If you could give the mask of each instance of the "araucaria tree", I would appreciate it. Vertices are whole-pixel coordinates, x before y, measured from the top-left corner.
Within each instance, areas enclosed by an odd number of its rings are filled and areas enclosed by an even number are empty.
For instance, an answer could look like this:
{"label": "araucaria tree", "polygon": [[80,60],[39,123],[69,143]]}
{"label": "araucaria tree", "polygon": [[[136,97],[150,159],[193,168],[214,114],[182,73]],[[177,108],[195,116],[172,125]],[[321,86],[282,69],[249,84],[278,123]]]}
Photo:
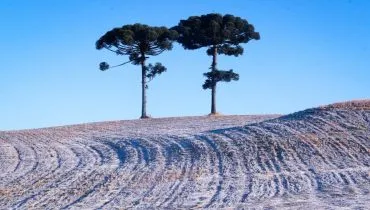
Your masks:
{"label": "araucaria tree", "polygon": [[165,27],[153,27],[141,24],[134,24],[132,25],[125,25],[119,28],[115,28],[109,31],[96,42],[96,49],[100,50],[104,48],[109,50],[119,55],[125,55],[129,56],[129,61],[115,66],[110,67],[108,63],[104,62],[100,63],[100,70],[104,71],[110,68],[121,66],[128,63],[131,63],[135,65],[141,65],[142,75],[141,79],[142,87],[142,109],[141,118],[148,118],[146,111],[146,90],[148,87],[147,83],[153,79],[157,75],[163,73],[167,69],[160,63],[146,65],[146,61],[149,57],[158,55],[167,50],[171,50],[173,41],[177,39],[177,33],[175,30],[171,30]]}
{"label": "araucaria tree", "polygon": [[211,71],[203,74],[206,78],[205,82],[203,85],[203,89],[211,89],[212,93],[211,114],[216,114],[216,87],[218,82],[228,82],[239,79],[239,75],[231,70],[225,71],[217,68],[217,55],[220,54],[238,56],[243,54],[244,48],[239,44],[246,43],[253,39],[258,41],[260,38],[259,32],[255,32],[253,25],[249,24],[245,19],[231,15],[211,14],[199,16],[192,16],[185,20],[181,20],[178,25],[172,28],[178,32],[179,34],[177,41],[186,49],[192,50],[207,47],[207,54],[213,57],[212,63],[210,67]]}

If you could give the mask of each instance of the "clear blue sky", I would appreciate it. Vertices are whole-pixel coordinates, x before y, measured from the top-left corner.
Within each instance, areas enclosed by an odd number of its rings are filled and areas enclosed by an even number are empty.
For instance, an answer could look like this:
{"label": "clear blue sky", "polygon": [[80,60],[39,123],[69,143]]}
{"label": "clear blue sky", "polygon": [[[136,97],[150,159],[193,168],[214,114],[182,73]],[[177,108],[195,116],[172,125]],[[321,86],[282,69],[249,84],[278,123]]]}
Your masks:
{"label": "clear blue sky", "polygon": [[[107,31],[115,27],[138,22],[158,26],[162,25],[170,27],[176,25],[180,19],[185,19],[190,16],[215,12],[224,14],[228,13],[243,17],[253,24],[261,36],[261,40],[251,42],[245,45],[245,54],[241,57],[219,57],[219,67],[225,69],[233,69],[240,74],[240,81],[219,85],[217,98],[218,102],[218,111],[224,114],[244,114],[289,113],[324,104],[340,101],[370,97],[370,1],[366,0],[238,0],[230,1],[200,0],[179,1],[73,0],[39,0],[35,1],[15,0],[1,0],[0,5],[1,46],[0,95],[0,130],[5,130],[42,127],[98,121],[129,119],[137,119],[140,115],[141,94],[140,89],[140,71],[138,66],[129,65],[104,72],[98,70],[98,63],[105,60],[112,64],[117,64],[128,59],[103,50],[99,51],[95,49],[95,41]],[[148,113],[154,117],[205,115],[210,112],[210,91],[202,90],[201,86],[204,80],[202,73],[207,71],[212,59],[205,54],[205,50],[186,51],[176,44],[174,49],[150,60],[162,62],[169,70],[150,83],[148,93]]]}

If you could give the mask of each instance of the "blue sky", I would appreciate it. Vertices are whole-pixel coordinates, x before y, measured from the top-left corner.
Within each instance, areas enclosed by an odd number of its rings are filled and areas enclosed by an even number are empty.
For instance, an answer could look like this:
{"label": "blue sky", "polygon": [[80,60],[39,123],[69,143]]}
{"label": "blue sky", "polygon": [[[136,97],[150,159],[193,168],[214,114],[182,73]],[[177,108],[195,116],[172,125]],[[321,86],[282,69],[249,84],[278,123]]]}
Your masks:
{"label": "blue sky", "polygon": [[[138,66],[129,65],[104,72],[98,70],[98,63],[104,60],[114,65],[126,61],[127,57],[117,56],[111,52],[95,49],[95,41],[107,31],[115,27],[139,22],[155,26],[163,25],[169,27],[176,25],[180,19],[185,19],[190,16],[215,12],[224,14],[230,13],[247,19],[261,35],[261,40],[244,44],[245,54],[240,57],[219,56],[219,68],[224,69],[233,69],[240,74],[240,81],[219,85],[217,99],[218,111],[224,114],[255,114],[278,113],[285,114],[324,104],[354,99],[370,98],[369,84],[370,76],[370,0],[245,0],[223,1],[206,0],[172,1],[159,0],[154,1],[96,0],[41,0],[35,1],[13,0],[1,0],[0,5],[1,46],[0,93],[0,130],[6,130],[45,127],[88,122],[139,118],[141,109],[140,70]],[[175,45],[173,50],[156,57],[150,58],[151,62],[161,61],[169,70],[155,79],[149,85],[148,96],[148,113],[154,117],[206,115],[210,110],[210,91],[201,89],[204,79],[202,73],[208,71],[212,58],[207,56],[204,49],[193,51],[184,51],[180,45]]]}

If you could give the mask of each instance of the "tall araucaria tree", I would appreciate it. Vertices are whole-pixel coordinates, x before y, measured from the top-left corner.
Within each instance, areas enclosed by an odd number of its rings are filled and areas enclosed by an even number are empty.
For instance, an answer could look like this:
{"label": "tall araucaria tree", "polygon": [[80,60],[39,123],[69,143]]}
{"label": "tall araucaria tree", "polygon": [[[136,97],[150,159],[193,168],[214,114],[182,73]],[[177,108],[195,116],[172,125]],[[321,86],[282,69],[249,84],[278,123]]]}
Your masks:
{"label": "tall araucaria tree", "polygon": [[196,16],[192,16],[185,20],[181,20],[178,25],[172,28],[178,32],[179,34],[177,41],[186,49],[192,50],[207,47],[207,54],[213,58],[211,66],[211,71],[203,74],[207,78],[203,85],[203,89],[211,89],[212,93],[211,110],[211,115],[216,114],[216,87],[218,82],[228,82],[239,79],[239,75],[231,70],[226,71],[217,69],[217,55],[219,54],[238,56],[243,54],[244,48],[239,44],[246,43],[253,39],[257,40],[261,39],[259,33],[254,31],[254,26],[248,23],[247,20],[227,14],[228,15],[214,14],[206,14],[208,15]]}
{"label": "tall araucaria tree", "polygon": [[142,24],[134,24],[132,25],[125,25],[119,28],[115,28],[109,31],[101,37],[96,43],[96,49],[100,50],[104,48],[109,50],[119,55],[125,55],[129,56],[129,61],[115,66],[110,67],[108,63],[104,62],[100,63],[100,70],[104,71],[108,69],[124,65],[124,64],[131,63],[135,65],[141,65],[142,75],[141,79],[142,87],[142,109],[141,118],[148,118],[146,110],[146,90],[148,87],[147,83],[153,79],[157,75],[163,73],[167,69],[160,63],[146,65],[146,61],[149,57],[158,55],[167,50],[171,50],[173,46],[173,41],[176,40],[178,34],[175,30],[171,30],[165,27],[153,27]]}

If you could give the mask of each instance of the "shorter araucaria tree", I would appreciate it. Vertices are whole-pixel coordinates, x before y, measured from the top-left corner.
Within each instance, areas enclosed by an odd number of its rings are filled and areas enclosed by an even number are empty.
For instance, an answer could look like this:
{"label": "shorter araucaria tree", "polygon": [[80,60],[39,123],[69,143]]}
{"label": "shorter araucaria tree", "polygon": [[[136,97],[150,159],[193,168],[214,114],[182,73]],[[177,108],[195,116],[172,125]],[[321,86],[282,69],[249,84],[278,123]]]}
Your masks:
{"label": "shorter araucaria tree", "polygon": [[207,47],[207,54],[213,58],[211,66],[211,71],[203,74],[207,79],[203,85],[203,89],[212,89],[211,114],[216,114],[216,87],[218,82],[228,82],[239,79],[239,75],[231,70],[221,70],[217,68],[217,55],[220,54],[238,56],[243,54],[244,48],[239,44],[246,43],[253,39],[259,40],[260,36],[259,33],[254,31],[254,27],[244,19],[232,15],[208,14],[207,15],[197,16],[192,16],[185,20],[181,20],[177,26],[173,27],[179,34],[177,41],[186,49],[195,50],[203,47]]}
{"label": "shorter araucaria tree", "polygon": [[146,61],[149,57],[158,55],[167,50],[171,50],[173,46],[173,42],[177,37],[177,33],[175,30],[171,30],[165,27],[153,27],[141,24],[135,24],[131,25],[125,25],[119,28],[115,28],[103,35],[96,43],[96,49],[100,50],[104,48],[109,50],[119,55],[125,55],[129,56],[129,61],[115,66],[109,66],[109,64],[105,62],[100,63],[100,70],[104,71],[111,68],[121,66],[130,63],[137,65],[141,65],[142,75],[141,84],[142,82],[142,109],[141,118],[148,118],[146,110],[146,90],[148,87],[147,83],[153,79],[156,76],[166,71],[166,68],[160,63],[146,65]]}

